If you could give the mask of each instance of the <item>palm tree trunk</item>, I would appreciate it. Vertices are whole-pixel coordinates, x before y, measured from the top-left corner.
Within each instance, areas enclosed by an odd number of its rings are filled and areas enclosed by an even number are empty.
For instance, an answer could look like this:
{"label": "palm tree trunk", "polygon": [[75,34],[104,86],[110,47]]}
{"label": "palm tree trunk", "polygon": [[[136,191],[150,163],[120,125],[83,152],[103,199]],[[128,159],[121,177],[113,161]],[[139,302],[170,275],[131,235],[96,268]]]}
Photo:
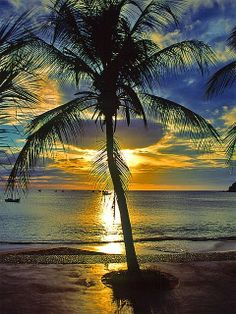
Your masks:
{"label": "palm tree trunk", "polygon": [[122,227],[125,246],[126,254],[127,266],[129,271],[133,272],[137,272],[140,270],[139,267],[136,254],[133,240],[132,231],[129,215],[125,193],[122,184],[121,180],[116,164],[114,157],[114,138],[113,123],[112,116],[106,118],[106,147],[107,151],[108,163],[109,170],[114,188],[114,191],[117,197],[117,201],[120,213]]}

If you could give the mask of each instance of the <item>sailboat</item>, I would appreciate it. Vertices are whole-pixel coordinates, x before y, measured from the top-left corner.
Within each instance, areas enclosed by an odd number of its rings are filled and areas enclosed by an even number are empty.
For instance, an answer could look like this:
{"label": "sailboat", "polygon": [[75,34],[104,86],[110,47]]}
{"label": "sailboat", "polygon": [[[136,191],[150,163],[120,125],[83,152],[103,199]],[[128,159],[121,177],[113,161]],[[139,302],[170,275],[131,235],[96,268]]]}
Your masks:
{"label": "sailboat", "polygon": [[112,193],[112,192],[105,190],[103,190],[102,193],[104,195],[111,195]]}
{"label": "sailboat", "polygon": [[11,191],[11,193],[10,197],[6,198],[5,201],[6,202],[10,202],[19,203],[20,202],[20,198],[18,198],[14,197],[14,191]]}
{"label": "sailboat", "polygon": [[12,202],[19,203],[20,202],[20,198],[16,198],[10,197],[12,198],[7,198],[6,197],[5,202]]}

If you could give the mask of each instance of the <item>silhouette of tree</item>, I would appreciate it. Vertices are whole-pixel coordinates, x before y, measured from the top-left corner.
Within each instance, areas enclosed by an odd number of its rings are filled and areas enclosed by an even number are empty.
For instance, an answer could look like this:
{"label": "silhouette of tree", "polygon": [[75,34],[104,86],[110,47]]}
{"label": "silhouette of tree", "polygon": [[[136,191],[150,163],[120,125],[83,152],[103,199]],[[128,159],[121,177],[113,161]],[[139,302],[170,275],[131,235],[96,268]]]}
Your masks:
{"label": "silhouette of tree", "polygon": [[33,89],[35,82],[32,66],[30,58],[23,54],[23,49],[26,44],[28,36],[26,29],[29,25],[30,22],[28,13],[24,13],[17,19],[10,18],[8,21],[1,22],[0,27],[0,118],[3,119],[7,117],[9,108],[16,108],[17,105],[21,109],[31,103],[36,101],[36,96]]}
{"label": "silhouette of tree", "polygon": [[8,185],[9,192],[17,185],[24,190],[29,182],[30,170],[34,168],[38,159],[52,153],[58,141],[62,144],[75,142],[81,135],[81,122],[86,113],[93,113],[93,118],[101,127],[105,134],[106,142],[99,155],[97,169],[100,174],[108,167],[119,207],[124,238],[128,270],[134,272],[140,271],[135,251],[125,191],[128,174],[128,168],[120,152],[119,146],[114,137],[118,116],[123,116],[129,126],[132,118],[137,117],[142,119],[146,128],[150,119],[162,123],[164,127],[168,127],[199,142],[212,138],[217,138],[217,133],[211,125],[203,118],[185,107],[170,100],[158,96],[152,91],[158,89],[160,81],[167,75],[176,75],[196,66],[202,74],[215,60],[212,50],[203,42],[192,40],[179,42],[163,48],[150,37],[150,32],[159,32],[166,28],[172,23],[178,24],[178,18],[181,14],[182,2],[178,0],[170,1],[155,0],[151,1],[129,0],[83,0],[79,1],[71,0],[58,0],[52,6],[50,16],[45,19],[42,28],[43,34],[35,33],[31,38],[28,50],[34,57],[36,63],[48,68],[50,74],[76,85],[78,90],[74,99],[37,117],[29,124],[27,129],[28,137],[25,145],[19,155],[9,178]]}
{"label": "silhouette of tree", "polygon": [[[207,87],[206,93],[209,98],[224,93],[227,89],[232,87],[236,81],[236,60],[224,66],[215,73],[213,75],[208,82]],[[230,163],[235,152],[236,144],[236,122],[231,125],[231,126],[228,130],[223,140],[226,146],[226,152],[227,162]],[[234,27],[230,35],[227,40],[227,44],[230,49],[234,52],[236,52],[236,27]]]}
{"label": "silhouette of tree", "polygon": [[[14,133],[19,132],[17,127],[20,123],[18,115],[25,108],[30,108],[31,105],[37,101],[36,92],[37,80],[33,69],[30,58],[23,53],[23,47],[25,46],[28,36],[26,29],[30,24],[29,13],[24,13],[18,18],[9,18],[1,21],[0,26],[0,167],[2,167],[6,170],[7,166],[12,165],[12,156],[14,155],[10,143],[9,145],[10,133]],[[9,124],[14,125],[14,128],[10,128]]]}

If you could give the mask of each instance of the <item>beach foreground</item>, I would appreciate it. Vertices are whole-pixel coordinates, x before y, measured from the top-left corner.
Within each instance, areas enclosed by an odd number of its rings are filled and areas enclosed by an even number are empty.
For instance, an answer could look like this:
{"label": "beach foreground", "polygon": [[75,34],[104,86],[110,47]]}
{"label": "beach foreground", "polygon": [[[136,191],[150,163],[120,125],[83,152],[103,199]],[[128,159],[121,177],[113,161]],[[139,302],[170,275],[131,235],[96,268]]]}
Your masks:
{"label": "beach foreground", "polygon": [[[130,297],[126,299],[121,299],[115,295],[112,290],[101,283],[101,277],[108,272],[126,267],[124,263],[65,264],[20,264],[2,261],[0,268],[0,314],[14,313],[25,314],[31,313],[70,314],[78,313],[82,314],[89,313],[93,314],[112,313],[166,313],[197,314],[218,313],[231,314],[236,313],[236,301],[235,297],[236,287],[236,260],[230,260],[182,262],[174,262],[142,263],[142,268],[148,268],[159,269],[163,272],[169,273],[180,279],[179,285],[175,289],[164,292],[153,291],[132,291]],[[18,257],[24,255],[26,259],[30,255],[18,254]],[[42,258],[48,256],[44,254]],[[71,256],[67,256],[68,261]]]}

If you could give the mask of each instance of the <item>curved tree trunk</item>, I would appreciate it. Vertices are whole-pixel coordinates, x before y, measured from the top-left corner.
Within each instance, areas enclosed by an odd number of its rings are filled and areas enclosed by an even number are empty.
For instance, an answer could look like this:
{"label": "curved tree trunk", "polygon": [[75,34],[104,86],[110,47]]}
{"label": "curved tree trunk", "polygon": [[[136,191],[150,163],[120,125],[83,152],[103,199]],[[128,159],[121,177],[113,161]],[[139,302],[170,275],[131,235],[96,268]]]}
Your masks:
{"label": "curved tree trunk", "polygon": [[120,213],[122,227],[125,245],[126,255],[128,270],[133,272],[137,272],[140,270],[139,267],[136,254],[133,240],[132,231],[128,210],[126,198],[119,173],[116,164],[114,157],[114,136],[113,123],[112,116],[106,118],[106,145],[109,171],[111,176],[115,194],[116,194],[119,209]]}

